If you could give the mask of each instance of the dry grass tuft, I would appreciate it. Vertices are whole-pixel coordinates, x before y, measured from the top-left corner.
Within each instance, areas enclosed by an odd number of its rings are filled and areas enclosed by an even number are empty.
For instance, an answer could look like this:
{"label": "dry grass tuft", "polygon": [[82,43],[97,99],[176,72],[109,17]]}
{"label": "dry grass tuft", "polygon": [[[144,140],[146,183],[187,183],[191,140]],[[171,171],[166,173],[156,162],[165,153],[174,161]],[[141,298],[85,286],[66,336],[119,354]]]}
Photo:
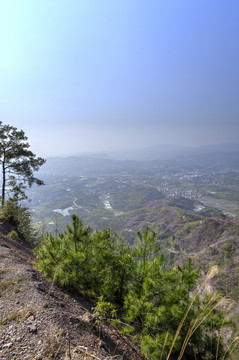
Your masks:
{"label": "dry grass tuft", "polygon": [[64,354],[64,345],[66,340],[64,334],[57,329],[55,327],[48,336],[46,341],[44,344],[43,353],[44,359],[51,359],[55,360],[59,356]]}
{"label": "dry grass tuft", "polygon": [[0,271],[0,277],[2,273],[3,274],[4,274],[11,271],[16,269],[16,267],[7,267],[5,268],[1,268]]}
{"label": "dry grass tuft", "polygon": [[12,285],[16,284],[16,281],[12,280],[10,280],[3,283],[0,283],[0,290],[2,290],[2,291],[7,289]]}
{"label": "dry grass tuft", "polygon": [[[214,293],[199,315],[194,321],[189,328],[183,343],[180,354],[177,360],[181,360],[189,340],[193,334],[198,328],[216,308],[230,309],[232,305],[231,301],[215,293]],[[207,285],[209,280],[211,280],[214,276],[218,274],[218,266],[215,265],[211,267],[206,276],[204,281],[201,285],[198,290],[195,294],[190,303],[185,314],[180,323],[175,334],[171,347],[166,360],[169,360],[174,346],[183,325],[186,319],[191,308],[197,297],[203,290]],[[232,352],[238,343],[236,340],[236,344],[234,347],[234,340],[233,343],[233,347]],[[218,355],[216,354],[216,360]],[[228,349],[225,354],[227,353],[229,349]],[[219,342],[219,337],[218,340]]]}
{"label": "dry grass tuft", "polygon": [[31,315],[35,315],[34,316],[39,312],[40,308],[40,306],[36,306],[28,305],[21,309],[16,310],[12,312],[7,320],[4,321],[7,322],[17,320],[21,321],[22,320],[26,318]]}

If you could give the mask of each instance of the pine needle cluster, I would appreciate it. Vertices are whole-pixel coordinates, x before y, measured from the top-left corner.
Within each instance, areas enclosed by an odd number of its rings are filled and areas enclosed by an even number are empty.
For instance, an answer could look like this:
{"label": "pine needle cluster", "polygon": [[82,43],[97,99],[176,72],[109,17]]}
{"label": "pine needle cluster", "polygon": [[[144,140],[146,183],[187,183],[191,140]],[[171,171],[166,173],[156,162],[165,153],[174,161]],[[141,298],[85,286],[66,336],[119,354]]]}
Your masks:
{"label": "pine needle cluster", "polygon": [[95,299],[103,295],[106,300],[114,301],[122,304],[126,289],[127,279],[129,277],[130,265],[132,262],[132,257],[128,251],[128,246],[111,234],[109,229],[93,232],[89,227],[85,227],[80,219],[76,215],[72,215],[72,225],[68,225],[65,232],[56,236],[50,234],[45,237],[40,247],[37,251],[37,260],[38,268],[41,270],[57,284],[61,286],[80,293],[91,298]]}

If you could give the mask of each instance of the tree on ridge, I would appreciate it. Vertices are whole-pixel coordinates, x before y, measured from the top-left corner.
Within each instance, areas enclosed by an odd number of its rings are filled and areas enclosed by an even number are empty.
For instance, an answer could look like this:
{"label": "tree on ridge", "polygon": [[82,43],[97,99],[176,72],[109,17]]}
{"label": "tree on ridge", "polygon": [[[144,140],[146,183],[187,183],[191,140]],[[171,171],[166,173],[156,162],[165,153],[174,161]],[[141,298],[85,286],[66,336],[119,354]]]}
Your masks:
{"label": "tree on ridge", "polygon": [[9,186],[15,200],[26,198],[25,193],[26,183],[30,188],[32,184],[43,185],[43,181],[34,176],[34,172],[39,170],[40,166],[44,164],[46,160],[40,157],[37,157],[29,148],[31,147],[27,141],[28,139],[23,130],[18,130],[15,126],[5,125],[0,121],[0,162],[2,169],[2,191],[1,204],[4,205],[6,197],[6,187]]}

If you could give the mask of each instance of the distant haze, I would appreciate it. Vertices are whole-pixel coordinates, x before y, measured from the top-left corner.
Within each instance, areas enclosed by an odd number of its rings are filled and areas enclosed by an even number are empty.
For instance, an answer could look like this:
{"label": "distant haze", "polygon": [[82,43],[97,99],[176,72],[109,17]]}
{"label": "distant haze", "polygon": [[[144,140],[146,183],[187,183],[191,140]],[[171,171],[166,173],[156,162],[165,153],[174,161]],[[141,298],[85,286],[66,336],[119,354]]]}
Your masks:
{"label": "distant haze", "polygon": [[193,146],[231,142],[239,143],[239,43],[239,2],[235,0],[220,1],[216,0],[193,1],[189,0],[148,1],[142,0],[101,1],[47,0],[36,1],[28,0],[1,1],[0,8],[0,118],[3,123],[13,125],[25,131],[34,152],[43,156],[75,154],[86,152],[90,153],[123,149],[141,149],[162,144]]}
{"label": "distant haze", "polygon": [[197,165],[202,161],[207,164],[216,159],[224,161],[224,166],[226,166],[227,162],[238,163],[239,157],[239,143],[222,143],[224,144],[207,145],[195,147],[187,147],[172,145],[162,145],[149,147],[141,149],[129,149],[95,152],[84,152],[67,155],[47,157],[47,167],[51,166],[51,162],[60,166],[64,163],[68,164],[69,162],[75,164],[79,161],[83,163],[83,167],[87,166],[89,161],[94,168],[94,164],[107,164],[111,166],[115,165],[118,160],[123,162],[128,160],[141,161],[170,160],[189,162],[197,163]]}

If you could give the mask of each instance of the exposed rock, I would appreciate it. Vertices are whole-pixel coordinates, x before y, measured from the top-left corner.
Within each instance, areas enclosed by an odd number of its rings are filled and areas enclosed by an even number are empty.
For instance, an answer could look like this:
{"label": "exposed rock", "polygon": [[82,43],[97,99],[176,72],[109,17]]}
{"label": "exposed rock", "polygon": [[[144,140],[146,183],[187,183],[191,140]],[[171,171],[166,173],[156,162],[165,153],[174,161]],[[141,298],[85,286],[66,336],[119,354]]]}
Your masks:
{"label": "exposed rock", "polygon": [[27,330],[28,328],[29,332],[33,333],[37,333],[37,325],[35,324],[31,324],[33,325],[28,325]]}
{"label": "exposed rock", "polygon": [[38,290],[45,292],[46,290],[45,286],[43,282],[42,282],[38,284],[37,287]]}

